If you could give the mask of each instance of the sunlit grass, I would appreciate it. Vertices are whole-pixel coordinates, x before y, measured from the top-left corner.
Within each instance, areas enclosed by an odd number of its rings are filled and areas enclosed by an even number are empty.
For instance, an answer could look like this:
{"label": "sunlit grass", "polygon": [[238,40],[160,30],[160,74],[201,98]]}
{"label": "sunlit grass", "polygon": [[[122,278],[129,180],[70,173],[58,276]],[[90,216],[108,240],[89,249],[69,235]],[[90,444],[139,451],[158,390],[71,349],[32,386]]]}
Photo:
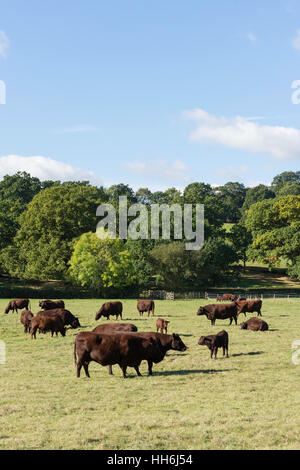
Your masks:
{"label": "sunlit grass", "polygon": [[[206,304],[204,300],[177,301],[156,301],[156,315],[170,320],[169,331],[179,333],[189,349],[184,353],[170,351],[162,363],[153,366],[154,376],[147,377],[147,364],[143,363],[141,369],[143,377],[137,377],[134,370],[129,368],[129,378],[124,380],[119,366],[114,366],[114,376],[109,376],[106,368],[94,363],[90,367],[91,379],[75,377],[73,362],[74,339],[79,330],[68,330],[66,337],[51,338],[50,334],[37,336],[37,340],[31,340],[29,335],[25,335],[17,314],[0,315],[0,338],[6,342],[7,364],[0,367],[0,449],[253,449],[295,449],[300,447],[300,433],[299,366],[292,364],[292,342],[300,337],[300,301],[264,301],[262,313],[270,328],[269,332],[252,332],[228,325],[229,321],[216,321],[215,327],[204,317],[197,317],[196,312],[200,304]],[[223,359],[220,349],[217,361],[211,360],[208,349],[197,345],[199,335],[215,333],[223,329],[229,333],[229,359]],[[100,323],[93,320],[102,300],[66,300],[66,307],[79,316],[83,330],[90,330]],[[155,317],[139,317],[135,300],[125,300],[123,320],[135,323],[141,331],[155,330]],[[38,300],[31,300],[33,313],[38,311]],[[4,311],[7,301],[1,299],[0,312]],[[243,314],[239,322],[245,320]]]}

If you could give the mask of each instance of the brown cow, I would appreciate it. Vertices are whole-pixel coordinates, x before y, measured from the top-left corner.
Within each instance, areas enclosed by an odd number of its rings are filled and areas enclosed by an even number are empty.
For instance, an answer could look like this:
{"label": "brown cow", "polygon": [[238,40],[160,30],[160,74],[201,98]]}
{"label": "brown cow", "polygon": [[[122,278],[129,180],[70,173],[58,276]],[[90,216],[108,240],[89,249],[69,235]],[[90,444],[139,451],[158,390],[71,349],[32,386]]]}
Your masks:
{"label": "brown cow", "polygon": [[[152,371],[153,363],[158,363],[162,361],[169,350],[184,351],[188,348],[186,346],[183,342],[178,334],[174,333],[170,335],[160,333],[150,332],[140,332],[136,333],[128,333],[132,335],[137,335],[146,339],[152,339],[153,341],[157,341],[160,347],[160,353],[155,352],[155,355],[153,355],[147,359],[148,365],[148,374],[152,376]],[[112,374],[112,368],[113,367],[109,366],[109,373]],[[119,334],[117,331],[115,334]]]}
{"label": "brown cow", "polygon": [[157,331],[158,333],[159,329],[162,334],[164,329],[165,330],[165,334],[167,334],[168,323],[171,322],[161,318],[159,318],[156,321],[156,325]]}
{"label": "brown cow", "polygon": [[39,305],[42,309],[47,310],[52,310],[58,308],[65,308],[65,304],[63,300],[51,301],[53,300],[47,299],[39,302]]}
{"label": "brown cow", "polygon": [[256,331],[267,331],[268,329],[269,328],[267,323],[261,319],[257,317],[253,317],[248,320],[244,322],[241,323],[240,326],[241,329],[246,329]]}
{"label": "brown cow", "polygon": [[19,299],[15,300],[11,300],[8,304],[4,312],[6,314],[8,314],[10,310],[15,311],[18,313],[18,309],[26,309],[30,308],[30,303],[29,299]]}
{"label": "brown cow", "polygon": [[134,332],[138,331],[138,329],[134,324],[126,323],[111,323],[107,324],[108,323],[100,325],[99,325],[92,330],[93,332],[98,333],[108,333],[108,334],[113,331],[126,332]]}
{"label": "brown cow", "polygon": [[226,294],[226,293],[220,296],[218,296],[216,300],[219,301],[229,301],[227,300],[233,301],[237,300],[237,297],[233,294],[228,293]]}
{"label": "brown cow", "polygon": [[34,316],[31,311],[30,311],[26,309],[21,312],[20,322],[24,325],[24,333],[30,332],[31,326],[31,321]]}
{"label": "brown cow", "polygon": [[154,316],[154,311],[155,305],[153,300],[137,300],[137,309],[140,315],[141,316],[142,316],[144,312],[148,312],[148,318],[152,310],[152,316]]}
{"label": "brown cow", "polygon": [[65,326],[69,325],[74,329],[79,327],[81,326],[78,317],[75,317],[69,310],[63,309],[55,309],[51,310],[43,310],[38,312],[36,316],[58,316],[62,319],[64,327]]}
{"label": "brown cow", "polygon": [[225,349],[226,351],[226,356],[228,359],[228,333],[224,330],[221,331],[215,335],[201,336],[198,342],[199,345],[205,345],[210,349],[211,353],[211,358],[213,357],[213,353],[215,354],[215,358],[216,360],[218,348],[221,347],[223,348],[223,357],[225,354]]}
{"label": "brown cow", "polygon": [[127,367],[134,367],[138,376],[141,376],[139,369],[142,360],[154,357],[160,356],[161,353],[159,345],[153,338],[147,339],[138,335],[138,333],[133,333],[97,334],[93,332],[80,332],[76,337],[74,347],[74,362],[77,369],[77,377],[80,377],[80,371],[83,365],[87,377],[90,377],[88,369],[89,363],[93,361],[97,362],[104,366],[111,366],[115,364],[119,365],[123,373],[123,377],[126,378],[126,371]]}
{"label": "brown cow", "polygon": [[36,340],[36,333],[38,329],[40,332],[45,333],[50,330],[52,338],[55,332],[57,337],[59,331],[63,337],[66,333],[66,328],[64,327],[63,322],[60,316],[56,315],[44,316],[38,316],[34,317],[31,321],[31,339],[34,337]]}
{"label": "brown cow", "polygon": [[100,316],[106,317],[107,321],[108,319],[109,321],[110,315],[116,315],[116,319],[118,320],[119,315],[122,320],[122,308],[123,310],[122,302],[118,301],[113,301],[111,302],[105,302],[101,307],[96,314],[95,319],[96,320],[100,319],[102,317]]}
{"label": "brown cow", "polygon": [[230,326],[234,318],[236,325],[237,323],[237,315],[238,317],[237,308],[237,304],[234,302],[229,304],[210,304],[205,306],[198,309],[197,315],[206,315],[209,320],[211,320],[211,324],[214,325],[216,319],[222,319],[230,318]]}
{"label": "brown cow", "polygon": [[238,310],[238,314],[243,313],[246,317],[246,313],[249,312],[251,313],[256,312],[258,313],[258,316],[262,316],[261,314],[262,300],[260,299],[254,299],[256,300],[236,301],[236,302]]}

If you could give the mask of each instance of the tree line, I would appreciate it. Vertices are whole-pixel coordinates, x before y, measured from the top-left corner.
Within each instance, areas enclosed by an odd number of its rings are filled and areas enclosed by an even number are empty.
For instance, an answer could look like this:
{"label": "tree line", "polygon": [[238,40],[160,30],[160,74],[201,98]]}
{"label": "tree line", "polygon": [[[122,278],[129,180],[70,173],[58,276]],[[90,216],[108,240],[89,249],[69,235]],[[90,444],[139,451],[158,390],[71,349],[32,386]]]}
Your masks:
{"label": "tree line", "polygon": [[[217,188],[202,182],[190,183],[182,192],[173,187],[163,191],[151,192],[147,187],[135,191],[127,184],[116,184],[108,188],[92,186],[88,181],[69,182],[41,181],[25,172],[19,172],[12,176],[6,175],[0,183],[0,258],[1,272],[17,278],[36,280],[58,279],[91,289],[98,295],[124,295],[147,288],[159,288],[178,291],[200,289],[204,287],[236,283],[248,260],[259,261],[273,268],[285,259],[289,275],[300,279],[300,172],[285,172],[275,176],[270,186],[260,184],[249,189],[239,182],[229,182]],[[185,251],[184,240],[147,240],[99,239],[95,233],[97,224],[96,209],[100,204],[111,203],[118,210],[119,196],[126,195],[129,205],[138,202],[150,207],[154,204],[205,204],[205,245],[200,251]]]}

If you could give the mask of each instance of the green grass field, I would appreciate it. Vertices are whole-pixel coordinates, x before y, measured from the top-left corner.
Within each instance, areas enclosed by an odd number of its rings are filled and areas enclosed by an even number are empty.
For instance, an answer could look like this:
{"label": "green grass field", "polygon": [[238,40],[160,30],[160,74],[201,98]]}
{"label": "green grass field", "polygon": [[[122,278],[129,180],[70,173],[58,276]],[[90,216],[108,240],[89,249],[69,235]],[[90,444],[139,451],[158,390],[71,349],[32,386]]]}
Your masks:
{"label": "green grass field", "polygon": [[[300,365],[293,365],[291,343],[300,339],[300,301],[264,301],[262,313],[270,328],[269,332],[255,332],[240,330],[239,326],[229,326],[229,320],[217,321],[214,327],[204,316],[196,317],[198,306],[206,304],[205,300],[156,301],[156,315],[170,320],[169,331],[179,333],[189,349],[183,353],[170,350],[162,363],[153,366],[154,376],[147,377],[147,365],[144,361],[141,367],[142,377],[137,377],[134,369],[128,368],[128,378],[124,380],[120,368],[114,365],[114,375],[109,377],[107,369],[95,363],[90,364],[91,378],[76,378],[73,363],[73,351],[74,339],[79,330],[68,330],[65,338],[39,334],[35,341],[25,334],[19,320],[20,314],[2,314],[8,300],[0,300],[0,339],[5,341],[7,358],[5,365],[0,365],[0,449],[185,449],[300,449],[300,396],[299,383]],[[229,358],[224,360],[220,349],[217,361],[211,360],[208,349],[197,345],[199,335],[215,333],[223,329],[229,333]],[[66,300],[66,307],[79,316],[83,330],[90,330],[98,324],[94,319],[96,310],[102,304],[102,300]],[[135,300],[125,300],[123,320],[135,323],[142,332],[154,330],[155,318],[138,317]],[[32,310],[35,314],[39,309],[37,300],[32,300]],[[238,323],[245,319],[243,314]]]}

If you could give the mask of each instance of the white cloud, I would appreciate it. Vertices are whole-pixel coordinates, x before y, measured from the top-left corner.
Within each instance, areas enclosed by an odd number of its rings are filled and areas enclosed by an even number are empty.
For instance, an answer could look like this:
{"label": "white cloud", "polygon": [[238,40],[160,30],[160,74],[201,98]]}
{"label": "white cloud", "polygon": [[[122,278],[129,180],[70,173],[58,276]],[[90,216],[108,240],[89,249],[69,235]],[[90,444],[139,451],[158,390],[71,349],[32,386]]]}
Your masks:
{"label": "white cloud", "polygon": [[194,109],[196,110],[186,111],[182,115],[187,119],[192,120],[196,122],[196,128],[189,136],[190,140],[205,142],[212,142],[220,144],[230,148],[242,149],[248,152],[268,154],[278,159],[300,158],[300,129],[278,126],[260,125],[246,118],[239,116],[231,118],[222,117],[218,118],[201,109]]}
{"label": "white cloud", "polygon": [[97,175],[91,171],[87,171],[47,157],[39,156],[28,156],[28,157],[17,155],[9,155],[0,157],[0,178],[7,174],[11,175],[16,173],[18,171],[26,171],[32,176],[37,177],[41,180],[60,180],[62,181],[87,180],[94,184],[100,184],[101,182]]}
{"label": "white cloud", "polygon": [[145,175],[149,177],[153,176],[157,179],[164,180],[176,181],[180,181],[184,182],[188,179],[186,174],[188,170],[188,168],[186,164],[177,158],[172,164],[165,160],[156,160],[140,161],[128,162],[125,164],[125,168],[134,174],[141,175]]}
{"label": "white cloud", "polygon": [[95,127],[88,125],[78,125],[80,126],[76,126],[68,128],[61,129],[56,131],[57,134],[77,133],[89,132],[93,132],[97,130]]}
{"label": "white cloud", "polygon": [[292,45],[295,50],[300,50],[300,30],[298,30],[296,36],[292,41]]}
{"label": "white cloud", "polygon": [[248,32],[247,36],[248,40],[252,43],[256,43],[258,39],[256,35],[254,33],[250,32]]}
{"label": "white cloud", "polygon": [[0,55],[5,58],[6,56],[6,52],[8,48],[9,44],[9,41],[4,31],[2,30],[0,30]]}

